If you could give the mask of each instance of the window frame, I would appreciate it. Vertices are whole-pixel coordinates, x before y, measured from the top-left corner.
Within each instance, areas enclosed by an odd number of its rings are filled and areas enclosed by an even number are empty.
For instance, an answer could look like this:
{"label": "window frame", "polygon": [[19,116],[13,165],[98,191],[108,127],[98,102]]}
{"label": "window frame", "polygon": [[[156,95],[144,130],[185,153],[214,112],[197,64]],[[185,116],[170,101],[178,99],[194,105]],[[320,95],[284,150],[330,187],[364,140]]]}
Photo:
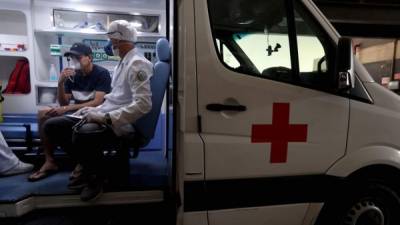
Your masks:
{"label": "window frame", "polygon": [[[240,64],[241,66],[243,62],[244,64],[249,66],[249,69],[253,70],[253,72],[258,69],[256,67],[250,59],[245,53],[239,46],[236,42],[232,41],[226,42],[228,41],[219,39],[220,44],[221,44],[225,45]],[[238,71],[231,67],[223,60],[223,56],[221,52],[220,54],[217,46],[216,37],[213,30],[212,32],[214,44],[216,46],[217,56],[218,57],[220,62],[228,69],[242,74],[243,72]],[[260,77],[255,73],[245,73],[252,76],[256,76]],[[237,57],[237,55],[239,55],[242,57]]]}

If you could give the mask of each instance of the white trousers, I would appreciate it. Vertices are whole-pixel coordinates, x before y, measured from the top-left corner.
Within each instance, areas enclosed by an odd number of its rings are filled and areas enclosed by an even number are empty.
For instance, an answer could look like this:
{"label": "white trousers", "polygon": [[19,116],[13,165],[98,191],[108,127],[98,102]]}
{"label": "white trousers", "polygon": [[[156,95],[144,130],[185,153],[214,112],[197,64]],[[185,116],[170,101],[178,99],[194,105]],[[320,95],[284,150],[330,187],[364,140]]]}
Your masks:
{"label": "white trousers", "polygon": [[16,156],[8,146],[1,132],[0,133],[0,174],[11,169],[17,165],[19,161],[19,160]]}

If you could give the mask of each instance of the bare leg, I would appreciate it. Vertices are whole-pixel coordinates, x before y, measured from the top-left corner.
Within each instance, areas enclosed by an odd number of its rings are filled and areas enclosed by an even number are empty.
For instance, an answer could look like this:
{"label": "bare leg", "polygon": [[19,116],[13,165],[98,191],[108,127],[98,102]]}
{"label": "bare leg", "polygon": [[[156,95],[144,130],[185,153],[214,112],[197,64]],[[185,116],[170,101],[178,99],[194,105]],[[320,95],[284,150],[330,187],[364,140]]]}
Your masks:
{"label": "bare leg", "polygon": [[42,166],[40,170],[40,171],[53,170],[57,170],[58,168],[58,167],[53,156],[55,146],[50,143],[46,137],[41,137],[41,138],[43,145],[43,149],[45,157],[45,162]]}
{"label": "bare leg", "polygon": [[38,171],[30,175],[29,179],[33,179],[33,180],[39,176],[41,176],[41,172],[52,171],[54,171],[58,169],[58,167],[54,159],[53,154],[53,153],[55,146],[51,144],[45,134],[44,135],[43,126],[44,122],[51,117],[45,114],[47,113],[49,109],[43,109],[38,111],[38,120],[39,134],[43,145],[43,149],[45,157],[45,162]]}
{"label": "bare leg", "polygon": [[58,168],[54,159],[53,155],[55,147],[55,146],[51,144],[45,134],[44,135],[43,126],[44,122],[51,117],[45,114],[47,113],[49,109],[42,109],[44,110],[39,110],[38,114],[39,128],[39,134],[42,141],[43,147],[44,148],[45,162],[41,169],[40,170],[58,169]]}

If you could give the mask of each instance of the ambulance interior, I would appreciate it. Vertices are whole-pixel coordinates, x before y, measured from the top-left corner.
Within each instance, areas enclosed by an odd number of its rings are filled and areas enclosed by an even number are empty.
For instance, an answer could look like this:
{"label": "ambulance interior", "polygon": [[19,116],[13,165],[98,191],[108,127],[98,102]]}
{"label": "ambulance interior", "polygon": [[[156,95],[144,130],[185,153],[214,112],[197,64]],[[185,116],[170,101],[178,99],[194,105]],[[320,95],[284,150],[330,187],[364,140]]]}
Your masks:
{"label": "ambulance interior", "polygon": [[[107,27],[112,21],[122,19],[131,22],[138,29],[138,40],[134,47],[155,65],[160,60],[157,56],[157,51],[162,51],[164,55],[170,55],[170,47],[162,46],[158,50],[156,44],[159,39],[164,38],[169,39],[170,18],[169,7],[169,1],[161,0],[50,0],[1,0],[0,6],[0,78],[4,90],[7,85],[10,76],[18,61],[25,58],[29,63],[29,73],[30,91],[26,93],[15,93],[9,92],[3,93],[4,99],[2,103],[2,116],[3,120],[0,124],[0,129],[8,144],[19,158],[26,162],[33,163],[36,170],[43,164],[44,158],[38,131],[37,116],[38,110],[44,107],[57,105],[57,77],[62,69],[69,63],[63,55],[75,42],[82,42],[90,46],[93,51],[93,62],[107,69],[112,73],[113,69],[118,63],[119,58],[107,56],[103,49],[108,40],[105,34]],[[130,151],[128,173],[125,180],[114,183],[110,182],[105,192],[117,192],[159,190],[156,196],[162,198],[162,192],[168,188],[170,175],[172,142],[168,130],[172,129],[171,117],[172,103],[172,96],[169,90],[172,83],[167,81],[162,94],[163,98],[159,106],[160,112],[157,118],[154,136],[147,144],[139,149],[137,157]],[[12,176],[0,177],[0,205],[11,207],[11,211],[17,215],[25,213],[26,209],[18,212],[17,203],[35,197],[61,196],[72,201],[79,200],[79,192],[67,189],[68,177],[74,166],[62,149],[58,148],[55,152],[57,162],[60,166],[60,172],[39,181],[30,182],[26,179],[30,173]],[[110,171],[118,162],[113,164],[115,150],[105,151],[106,159],[110,161]],[[108,198],[118,202],[118,195],[113,195]],[[164,62],[171,66],[170,60],[164,57]],[[52,205],[49,197],[47,202],[47,206]],[[119,199],[127,201],[126,196]],[[157,79],[157,71],[153,77]],[[70,202],[70,207],[76,204]],[[164,72],[170,72],[164,68]]]}

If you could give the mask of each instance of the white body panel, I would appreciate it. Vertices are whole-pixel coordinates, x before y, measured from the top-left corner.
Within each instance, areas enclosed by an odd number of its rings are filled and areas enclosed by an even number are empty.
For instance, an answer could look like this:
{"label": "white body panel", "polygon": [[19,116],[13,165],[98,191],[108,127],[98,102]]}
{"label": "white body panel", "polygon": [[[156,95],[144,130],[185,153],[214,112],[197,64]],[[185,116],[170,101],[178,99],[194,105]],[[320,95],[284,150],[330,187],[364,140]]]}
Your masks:
{"label": "white body panel", "polygon": [[314,225],[321,210],[323,206],[323,203],[310,203],[306,213],[304,217],[302,225]]}
{"label": "white body panel", "polygon": [[179,55],[181,56],[181,63],[178,64],[178,70],[179,74],[178,79],[179,86],[178,87],[178,127],[178,142],[182,144],[178,155],[184,159],[184,167],[182,167],[184,171],[184,177],[181,179],[188,180],[200,180],[204,178],[204,160],[203,143],[198,133],[197,120],[197,94],[196,87],[197,83],[196,70],[195,45],[194,37],[195,32],[194,21],[194,8],[192,1],[184,1],[178,4],[179,24],[179,35],[178,40],[180,40],[178,44]]}
{"label": "white body panel", "polygon": [[351,100],[351,111],[349,131],[349,136],[347,152],[346,156],[335,164],[328,172],[328,174],[343,177],[347,176],[361,168],[373,165],[388,165],[400,169],[400,141],[398,137],[400,122],[400,98],[395,94],[376,83],[369,82],[364,84],[374,101],[373,105]]}
{"label": "white body panel", "polygon": [[184,214],[183,219],[183,224],[186,225],[208,225],[208,217],[207,212],[203,211],[199,212],[189,212]]}
{"label": "white body panel", "polygon": [[245,224],[258,225],[302,225],[303,223],[304,216],[307,210],[308,204],[295,204],[291,205],[287,205],[273,206],[263,207],[245,208],[224,210],[212,211],[209,212],[209,224],[224,225],[241,225]]}
{"label": "white body panel", "polygon": [[[177,64],[178,68],[178,98],[178,102],[176,105],[178,114],[176,126],[177,134],[177,143],[178,147],[177,152],[177,185],[180,196],[183,203],[185,198],[184,193],[184,181],[204,180],[204,148],[203,143],[198,133],[197,120],[197,84],[196,69],[195,46],[194,8],[192,0],[187,1],[181,1],[177,3],[178,17],[178,27],[174,27],[178,30],[178,46],[179,63]],[[189,212],[184,212],[184,204],[178,210],[177,224],[192,225],[208,225],[207,211]]]}

